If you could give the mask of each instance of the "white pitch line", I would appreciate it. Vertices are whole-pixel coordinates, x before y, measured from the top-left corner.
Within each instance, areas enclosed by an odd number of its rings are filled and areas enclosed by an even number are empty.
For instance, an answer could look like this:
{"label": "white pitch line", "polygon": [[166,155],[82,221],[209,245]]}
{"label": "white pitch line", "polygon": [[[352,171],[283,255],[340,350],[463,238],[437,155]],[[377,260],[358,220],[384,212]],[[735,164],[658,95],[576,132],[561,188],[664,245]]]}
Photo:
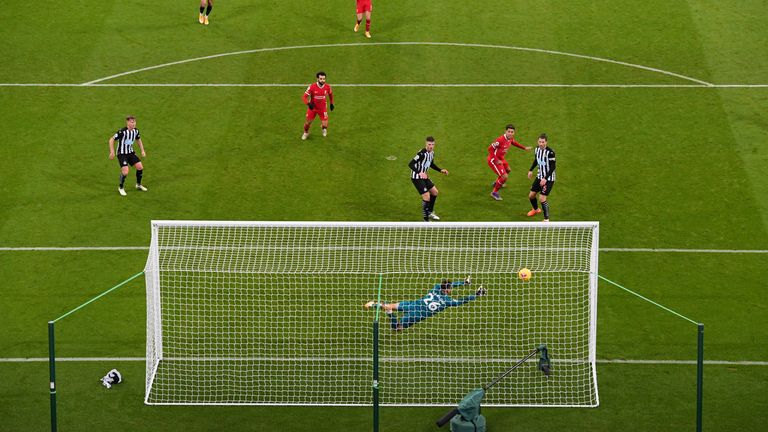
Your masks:
{"label": "white pitch line", "polygon": [[[417,88],[421,87],[430,88],[631,88],[663,89],[668,88],[709,88],[713,89],[768,88],[768,84],[713,84],[709,85],[697,84],[576,84],[542,83],[447,83],[440,84],[435,83],[335,83],[334,87],[388,87]],[[0,87],[67,87],[86,88],[109,87],[244,87],[271,87],[302,88],[307,84],[276,83],[121,83],[91,84],[87,85],[70,83],[0,83]]]}
{"label": "white pitch line", "polygon": [[83,83],[81,84],[86,86],[124,76],[175,65],[229,56],[266,52],[271,52],[289,50],[340,47],[398,46],[410,45],[429,46],[444,46],[501,49],[522,51],[556,55],[576,58],[619,65],[653,72],[682,79],[706,86],[711,86],[711,83],[691,77],[660,69],[636,64],[609,59],[572,53],[543,49],[523,47],[498,45],[463,43],[439,42],[367,42],[365,43],[344,43],[279,47],[265,48],[217,54],[161,64],[124,72]]}
{"label": "white pitch line", "polygon": [[600,252],[650,252],[673,253],[717,253],[754,254],[764,254],[768,253],[768,250],[730,250],[708,249],[692,249],[666,248],[600,248]]}
{"label": "white pitch line", "polygon": [[716,86],[719,88],[768,88],[768,84],[717,84]]}
{"label": "white pitch line", "polygon": [[[697,360],[642,360],[620,359],[598,359],[596,363],[605,364],[628,364],[651,365],[695,365]],[[147,360],[143,357],[62,357],[55,360],[58,362],[105,362],[110,361],[143,362]],[[705,360],[703,364],[708,365],[737,366],[768,366],[768,361],[738,361],[716,360]],[[0,358],[0,363],[25,363],[46,362],[50,359],[46,357],[34,357],[32,358]],[[323,361],[350,361],[349,358],[338,359],[328,358],[308,358],[302,360]],[[370,361],[370,357],[362,357],[356,360],[363,361]],[[287,359],[273,359],[283,361]],[[427,359],[429,362],[433,359]]]}
{"label": "white pitch line", "polygon": [[[657,365],[664,364],[687,365],[692,365],[697,364],[697,360],[641,360],[619,359],[611,359],[609,360],[597,360],[598,363],[617,364],[640,364]],[[768,361],[735,361],[713,360],[705,360],[703,364],[708,365],[745,366],[768,366]]]}
{"label": "white pitch line", "polygon": [[95,246],[97,247],[0,247],[0,251],[105,251],[128,250],[148,250],[150,247],[142,246],[129,246],[107,247],[101,247]]}
{"label": "white pitch line", "polygon": [[[57,362],[86,362],[109,361],[145,361],[145,357],[61,357],[56,359]],[[45,362],[49,361],[49,357],[34,357],[32,358],[0,358],[0,363],[24,363]]]}
{"label": "white pitch line", "polygon": [[[635,253],[639,252],[654,253],[714,253],[737,254],[768,254],[768,250],[757,250],[739,249],[735,250],[727,249],[693,249],[671,248],[599,248],[600,252],[631,252]],[[131,250],[147,250],[150,248],[145,246],[95,246],[93,247],[0,247],[0,252],[33,251],[108,251]]]}

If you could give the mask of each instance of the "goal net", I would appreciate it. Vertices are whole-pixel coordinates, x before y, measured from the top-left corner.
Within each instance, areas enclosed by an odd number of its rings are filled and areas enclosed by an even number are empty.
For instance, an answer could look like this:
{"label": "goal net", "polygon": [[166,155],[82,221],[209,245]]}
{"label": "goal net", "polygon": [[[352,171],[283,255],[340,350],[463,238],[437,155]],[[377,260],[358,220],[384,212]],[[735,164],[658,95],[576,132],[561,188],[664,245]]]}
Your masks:
{"label": "goal net", "polygon": [[[488,391],[484,406],[536,406],[593,407],[599,404],[595,358],[598,243],[598,223],[359,223],[153,221],[151,247],[145,270],[147,290],[146,404],[236,405],[371,405],[374,349],[378,351],[378,386],[381,405],[453,406],[470,390],[488,383],[541,344],[547,344],[553,372],[546,377],[537,369],[535,356]],[[393,310],[391,315],[363,304],[379,300]],[[522,281],[516,273],[524,267],[533,271],[530,281]],[[439,286],[445,279],[454,282],[448,298]],[[379,317],[378,346],[374,348],[373,323]],[[471,276],[471,285],[461,285],[467,276]],[[476,295],[481,285],[486,294]]]}

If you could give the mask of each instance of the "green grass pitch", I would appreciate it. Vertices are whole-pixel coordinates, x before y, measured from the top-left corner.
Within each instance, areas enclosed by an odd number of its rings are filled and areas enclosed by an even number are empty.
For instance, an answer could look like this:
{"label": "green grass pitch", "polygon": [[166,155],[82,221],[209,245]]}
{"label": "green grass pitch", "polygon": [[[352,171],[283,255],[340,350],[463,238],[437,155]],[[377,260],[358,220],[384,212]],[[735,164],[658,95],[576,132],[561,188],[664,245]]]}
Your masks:
{"label": "green grass pitch", "polygon": [[[518,127],[518,140],[532,146],[538,133],[547,132],[558,157],[558,183],[550,198],[553,220],[599,220],[602,248],[768,250],[768,37],[765,1],[517,1],[374,1],[372,40],[355,32],[352,0],[318,2],[242,0],[217,1],[208,27],[197,24],[196,1],[128,2],[86,0],[25,2],[13,0],[0,5],[3,65],[0,69],[0,292],[0,431],[48,431],[48,363],[11,360],[47,357],[46,322],[143,269],[145,250],[21,251],[7,248],[39,247],[148,246],[150,219],[419,221],[420,201],[409,181],[407,163],[429,134],[437,137],[436,161],[452,173],[434,177],[441,194],[435,210],[446,221],[526,221],[529,155],[512,148],[508,157],[513,171],[500,203],[489,198],[492,174],[485,162],[486,147],[509,121]],[[764,293],[768,254],[639,252],[601,251],[600,273],[707,325],[705,359],[720,362],[705,367],[704,430],[761,430],[768,407],[768,302]],[[695,366],[663,361],[696,359],[696,327],[601,282],[598,304],[598,359],[651,360],[647,363],[598,363],[599,409],[483,409],[491,431],[515,431],[534,427],[557,431],[691,431],[695,418]],[[371,430],[371,408],[285,407],[148,407],[143,402],[144,364],[140,360],[58,362],[59,430],[214,430],[354,431]],[[145,306],[143,281],[137,280],[57,324],[57,353],[60,357],[135,358],[145,355]],[[144,159],[147,193],[134,192],[131,173],[125,199],[117,195],[118,164],[107,159],[107,141],[128,114],[136,115],[148,153]],[[327,72],[337,100],[326,139],[316,123],[309,141],[300,141],[304,111],[300,96],[319,69]],[[444,408],[382,408],[382,431],[431,431]],[[113,366],[124,372],[126,382],[107,392],[97,380]],[[121,73],[195,58],[246,51],[252,52],[181,63],[107,79]],[[149,84],[282,84],[278,86],[153,86]],[[473,84],[478,86],[388,87],[369,84]],[[17,84],[82,84],[97,81],[104,86],[21,86]]]}

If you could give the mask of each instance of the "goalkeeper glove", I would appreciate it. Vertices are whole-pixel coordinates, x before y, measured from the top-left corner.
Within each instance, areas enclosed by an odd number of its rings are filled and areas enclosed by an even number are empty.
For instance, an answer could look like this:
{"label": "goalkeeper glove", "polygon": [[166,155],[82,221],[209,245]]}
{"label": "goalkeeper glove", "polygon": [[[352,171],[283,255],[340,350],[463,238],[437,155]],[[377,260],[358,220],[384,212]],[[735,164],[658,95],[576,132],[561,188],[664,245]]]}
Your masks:
{"label": "goalkeeper glove", "polygon": [[122,377],[120,373],[117,369],[111,369],[101,380],[102,384],[109,389],[113,385],[122,382]]}
{"label": "goalkeeper glove", "polygon": [[313,102],[309,102],[307,105],[310,110],[314,110],[314,106]]}
{"label": "goalkeeper glove", "polygon": [[330,111],[333,111],[334,109],[334,105],[332,102],[330,105]]}
{"label": "goalkeeper glove", "polygon": [[464,281],[465,285],[471,285],[471,276],[467,276]]}
{"label": "goalkeeper glove", "polygon": [[482,296],[486,294],[487,292],[487,290],[486,289],[482,287],[482,285],[475,291],[476,296]]}

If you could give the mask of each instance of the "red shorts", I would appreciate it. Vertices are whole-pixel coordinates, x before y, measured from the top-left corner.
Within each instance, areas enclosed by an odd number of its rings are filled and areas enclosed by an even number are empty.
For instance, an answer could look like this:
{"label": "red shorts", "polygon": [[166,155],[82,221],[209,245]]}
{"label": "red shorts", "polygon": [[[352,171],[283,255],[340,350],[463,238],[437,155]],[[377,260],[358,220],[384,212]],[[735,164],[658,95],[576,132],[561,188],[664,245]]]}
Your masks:
{"label": "red shorts", "polygon": [[328,111],[326,110],[321,111],[308,109],[306,115],[307,122],[308,121],[313,121],[316,116],[320,116],[321,121],[327,121],[328,119]]}
{"label": "red shorts", "polygon": [[371,5],[372,0],[357,0],[357,14],[361,14],[365,12],[370,12],[372,9],[372,3]]}
{"label": "red shorts", "polygon": [[[509,173],[510,169],[507,161],[503,160],[499,161],[498,159],[493,158],[489,158],[487,162],[489,166],[494,172],[497,176],[501,176]],[[494,162],[502,162],[498,164]]]}

